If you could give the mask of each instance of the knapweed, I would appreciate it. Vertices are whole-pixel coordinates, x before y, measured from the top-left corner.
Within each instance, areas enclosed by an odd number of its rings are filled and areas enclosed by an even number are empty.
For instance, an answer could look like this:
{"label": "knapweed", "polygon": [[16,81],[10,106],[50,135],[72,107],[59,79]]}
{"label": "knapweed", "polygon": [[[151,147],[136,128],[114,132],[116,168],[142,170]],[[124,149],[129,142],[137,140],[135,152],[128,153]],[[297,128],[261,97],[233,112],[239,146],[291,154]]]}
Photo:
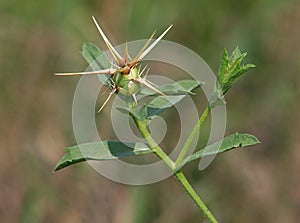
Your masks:
{"label": "knapweed", "polygon": [[98,70],[94,71],[73,73],[56,73],[55,75],[73,76],[78,75],[96,75],[103,74],[110,75],[108,79],[108,85],[110,89],[110,92],[107,98],[99,110],[100,112],[107,103],[113,94],[119,94],[125,96],[134,98],[135,103],[137,103],[136,95],[140,92],[142,85],[143,85],[162,95],[165,95],[155,87],[155,85],[146,79],[149,68],[146,72],[146,66],[142,70],[139,64],[143,59],[157,44],[165,35],[173,25],[169,26],[152,44],[151,41],[154,36],[155,32],[151,35],[149,39],[137,55],[133,59],[129,56],[127,44],[123,58],[113,46],[99,25],[94,17],[92,17],[95,24],[100,34],[108,48],[113,58],[113,62],[111,62],[111,67],[107,69]]}

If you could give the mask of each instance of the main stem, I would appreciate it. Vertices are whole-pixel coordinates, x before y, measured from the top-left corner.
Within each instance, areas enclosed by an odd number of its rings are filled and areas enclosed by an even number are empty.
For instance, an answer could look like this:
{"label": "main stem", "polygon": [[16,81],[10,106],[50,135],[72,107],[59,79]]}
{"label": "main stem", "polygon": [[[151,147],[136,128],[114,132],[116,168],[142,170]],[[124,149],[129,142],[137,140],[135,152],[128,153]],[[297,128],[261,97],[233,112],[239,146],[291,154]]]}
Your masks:
{"label": "main stem", "polygon": [[166,163],[171,170],[174,170],[175,168],[175,164],[170,158],[159,146],[152,137],[149,131],[148,132],[147,124],[143,121],[134,118],[136,124],[143,137],[145,138],[153,152]]}
{"label": "main stem", "polygon": [[201,211],[204,217],[208,219],[211,223],[217,223],[217,221],[216,219],[205,204],[201,199],[199,196],[188,181],[185,176],[181,170],[180,170],[176,172],[175,175],[177,179],[196,204],[197,206]]}
{"label": "main stem", "polygon": [[[177,179],[182,186],[188,194],[193,200],[202,213],[204,217],[210,221],[212,223],[217,223],[216,219],[209,210],[208,208],[195,191],[191,185],[186,178],[181,170],[177,170],[174,174]],[[169,158],[169,157],[159,146],[152,137],[149,131],[148,132],[147,123],[144,121],[138,120],[137,118],[133,117],[136,124],[143,137],[144,137],[155,154],[166,163],[169,168],[173,171],[175,171],[176,167],[175,162]]]}

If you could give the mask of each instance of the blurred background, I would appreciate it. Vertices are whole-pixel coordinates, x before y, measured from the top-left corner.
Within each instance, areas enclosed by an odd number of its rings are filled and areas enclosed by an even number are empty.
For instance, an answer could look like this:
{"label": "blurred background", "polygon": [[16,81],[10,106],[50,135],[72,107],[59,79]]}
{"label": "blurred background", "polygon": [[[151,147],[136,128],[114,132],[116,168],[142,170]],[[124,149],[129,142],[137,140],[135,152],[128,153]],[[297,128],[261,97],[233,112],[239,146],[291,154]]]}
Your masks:
{"label": "blurred background", "polygon": [[[192,184],[220,221],[233,223],[272,222],[299,222],[300,218],[300,112],[299,98],[300,94],[300,28],[300,2],[296,0],[281,1],[277,0],[214,1],[144,0],[102,0],[28,1],[1,0],[0,5],[0,154],[0,222],[38,223],[43,222],[79,222],[128,223],[166,222],[179,223],[202,222],[202,215],[173,177],[149,186],[128,186],[113,182],[98,174],[86,164],[79,164],[53,174],[53,168],[64,152],[64,147],[77,144],[73,135],[71,118],[72,100],[78,78],[58,78],[51,74],[61,71],[83,71],[87,65],[80,53],[83,42],[90,41],[106,49],[91,20],[92,15],[96,16],[115,44],[122,43],[126,40],[145,39],[156,29],[160,32],[170,24],[175,24],[165,39],[187,46],[203,57],[216,73],[224,46],[231,51],[238,45],[242,51],[248,51],[247,61],[256,64],[257,68],[249,72],[231,89],[226,98],[227,102],[228,122],[226,133],[230,134],[236,131],[253,133],[263,143],[252,148],[238,150],[219,155],[205,171],[198,171],[198,161],[184,166],[184,171]],[[106,109],[103,115],[110,111]],[[110,135],[110,129],[105,134]]]}

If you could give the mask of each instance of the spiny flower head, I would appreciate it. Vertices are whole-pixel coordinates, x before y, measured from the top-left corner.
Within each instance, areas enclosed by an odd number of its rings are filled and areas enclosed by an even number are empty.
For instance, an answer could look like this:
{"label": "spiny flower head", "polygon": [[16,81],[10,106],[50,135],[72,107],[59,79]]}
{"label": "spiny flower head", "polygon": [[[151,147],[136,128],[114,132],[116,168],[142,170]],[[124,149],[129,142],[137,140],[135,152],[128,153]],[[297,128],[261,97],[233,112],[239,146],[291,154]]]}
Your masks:
{"label": "spiny flower head", "polygon": [[151,35],[149,39],[136,56],[132,59],[129,54],[127,44],[123,58],[113,46],[99,25],[94,17],[92,17],[95,24],[100,34],[112,56],[114,61],[111,64],[111,68],[94,71],[73,73],[56,73],[55,75],[73,76],[78,75],[82,75],[109,74],[110,87],[111,91],[107,98],[101,107],[99,111],[101,111],[106,104],[114,93],[120,94],[126,96],[131,96],[137,103],[136,95],[140,90],[142,85],[147,87],[164,96],[164,94],[154,87],[152,83],[145,79],[147,75],[146,67],[141,71],[137,67],[143,59],[157,44],[165,35],[170,29],[172,25],[167,28],[159,37],[150,44],[155,34],[155,32]]}

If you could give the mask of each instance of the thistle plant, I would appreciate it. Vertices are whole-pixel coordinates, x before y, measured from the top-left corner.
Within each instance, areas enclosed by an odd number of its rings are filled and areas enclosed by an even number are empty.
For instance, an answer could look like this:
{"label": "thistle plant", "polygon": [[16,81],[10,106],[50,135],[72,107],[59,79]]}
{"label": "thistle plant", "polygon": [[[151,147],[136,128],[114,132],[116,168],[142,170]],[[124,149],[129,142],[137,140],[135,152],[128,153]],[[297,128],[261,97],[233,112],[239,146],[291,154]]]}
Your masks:
{"label": "thistle plant", "polygon": [[[212,222],[218,222],[193,188],[185,176],[182,170],[185,164],[206,156],[214,155],[228,151],[236,148],[250,146],[260,143],[254,135],[237,133],[227,136],[222,140],[197,150],[189,156],[186,155],[191,146],[192,142],[199,134],[202,125],[213,108],[224,102],[224,96],[228,91],[244,73],[250,69],[256,67],[252,64],[244,64],[244,60],[247,54],[241,53],[237,47],[230,55],[225,48],[218,73],[213,94],[210,96],[207,107],[194,127],[182,148],[176,160],[171,159],[152,137],[149,130],[149,125],[152,119],[173,106],[181,100],[187,95],[194,95],[193,90],[200,87],[203,83],[193,80],[181,80],[172,84],[158,86],[151,82],[147,79],[148,67],[141,67],[141,62],[145,57],[169,31],[172,26],[168,27],[157,39],[153,40],[155,32],[151,35],[149,39],[137,55],[133,58],[129,55],[127,45],[123,56],[116,50],[93,17],[94,22],[114,61],[109,62],[102,51],[98,47],[91,43],[84,43],[82,54],[87,61],[92,66],[93,71],[70,73],[57,73],[56,75],[72,76],[77,75],[98,75],[98,78],[110,91],[106,99],[99,109],[99,113],[111,98],[115,94],[121,97],[126,103],[128,107],[118,108],[120,112],[128,114],[133,120],[146,143],[138,142],[125,143],[116,141],[105,141],[88,143],[66,148],[66,153],[56,165],[55,170],[56,171],[71,165],[88,160],[108,160],[121,158],[131,156],[140,156],[144,154],[153,153],[164,162],[181,185],[195,203],[205,218]],[[143,97],[151,96],[152,100],[147,103],[139,99],[140,94]]]}

